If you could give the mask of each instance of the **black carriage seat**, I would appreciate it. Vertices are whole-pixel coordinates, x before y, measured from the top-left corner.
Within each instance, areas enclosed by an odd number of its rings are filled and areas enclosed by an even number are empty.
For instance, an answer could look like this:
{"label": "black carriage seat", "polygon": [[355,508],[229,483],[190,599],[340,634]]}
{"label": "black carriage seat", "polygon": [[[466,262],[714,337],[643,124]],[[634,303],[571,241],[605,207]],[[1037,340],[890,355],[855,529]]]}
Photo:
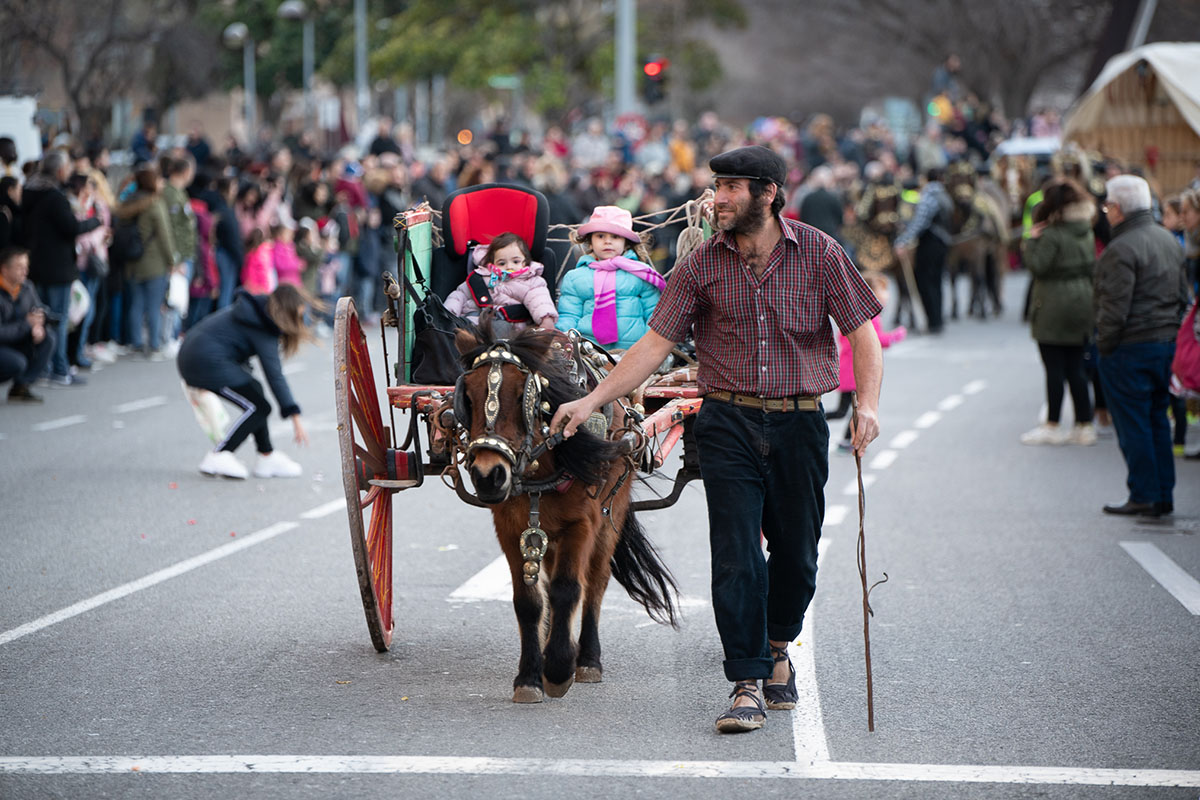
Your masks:
{"label": "black carriage seat", "polygon": [[444,299],[467,278],[470,243],[486,244],[501,233],[512,232],[521,236],[529,246],[533,260],[544,264],[543,275],[553,297],[555,293],[557,265],[554,251],[546,245],[549,215],[548,202],[543,194],[527,187],[507,184],[485,184],[456,190],[447,197],[442,210],[443,247],[434,250],[431,289]]}

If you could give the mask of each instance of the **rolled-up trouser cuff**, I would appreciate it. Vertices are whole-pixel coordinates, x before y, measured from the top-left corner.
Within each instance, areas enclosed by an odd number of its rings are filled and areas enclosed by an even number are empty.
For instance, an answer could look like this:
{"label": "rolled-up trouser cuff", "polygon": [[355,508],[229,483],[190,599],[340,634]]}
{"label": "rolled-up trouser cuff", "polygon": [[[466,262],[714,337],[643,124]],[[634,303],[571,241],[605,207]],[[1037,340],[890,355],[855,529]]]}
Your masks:
{"label": "rolled-up trouser cuff", "polygon": [[793,642],[799,635],[802,629],[802,624],[786,626],[776,625],[768,622],[767,629],[768,638],[772,641],[778,641]]}
{"label": "rolled-up trouser cuff", "polygon": [[724,672],[727,679],[731,681],[769,678],[773,670],[773,660],[769,658],[751,658],[747,659],[733,659],[724,661]]}

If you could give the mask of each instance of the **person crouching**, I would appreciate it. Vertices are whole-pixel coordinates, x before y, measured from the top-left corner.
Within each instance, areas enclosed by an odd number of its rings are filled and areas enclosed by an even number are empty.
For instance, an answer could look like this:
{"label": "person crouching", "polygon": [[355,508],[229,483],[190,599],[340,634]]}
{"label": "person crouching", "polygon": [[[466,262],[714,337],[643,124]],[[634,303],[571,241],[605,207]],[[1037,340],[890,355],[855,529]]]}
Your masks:
{"label": "person crouching", "polygon": [[271,407],[260,382],[249,373],[249,359],[256,355],[283,417],[292,419],[295,443],[305,445],[309,441],[299,411],[281,367],[281,358],[294,355],[302,342],[313,337],[304,322],[305,311],[316,303],[302,288],[284,283],[263,297],[239,290],[232,305],[205,317],[189,331],[177,356],[178,371],[187,386],[210,391],[238,407],[237,416],[233,426],[202,461],[198,469],[205,475],[241,479],[249,477],[247,467],[234,455],[237,448],[252,435],[259,455],[253,471],[256,478],[298,477],[303,468],[287,456],[275,450],[270,440],[268,420]]}

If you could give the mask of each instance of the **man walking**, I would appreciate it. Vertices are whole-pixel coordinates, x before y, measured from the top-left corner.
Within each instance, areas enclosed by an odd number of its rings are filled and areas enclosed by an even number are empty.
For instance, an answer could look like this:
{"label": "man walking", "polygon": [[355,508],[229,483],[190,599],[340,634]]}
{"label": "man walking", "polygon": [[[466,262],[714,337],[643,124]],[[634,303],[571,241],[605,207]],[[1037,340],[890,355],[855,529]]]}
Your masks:
{"label": "man walking", "polygon": [[[589,396],[560,407],[551,425],[569,435],[597,408],[636,389],[662,362],[677,342],[693,334],[700,363],[698,382],[705,399],[694,426],[709,512],[713,606],[724,653],[724,673],[734,684],[732,705],[715,723],[721,733],[761,729],[768,709],[794,709],[798,696],[786,645],[798,636],[815,589],[817,545],[824,514],[824,487],[828,474],[828,428],[818,398],[838,385],[837,351],[828,317],[832,317],[852,342],[860,408],[852,444],[860,454],[878,434],[877,407],[882,371],[881,347],[870,321],[882,308],[834,239],[808,226],[781,218],[786,163],[769,149],[752,145],[717,155],[708,163],[715,174],[715,219],[718,233],[676,266],[649,324],[650,329]],[[768,542],[769,558],[764,559],[760,546],[760,531]]]}
{"label": "man walking", "polygon": [[1171,431],[1168,419],[1170,371],[1175,348],[1175,338],[1189,298],[1179,245],[1168,230],[1155,223],[1151,213],[1151,191],[1144,178],[1121,174],[1107,181],[1107,200],[1103,208],[1114,235],[1095,266],[1093,299],[1096,317],[1100,380],[1127,467],[1128,500],[1120,505],[1104,505],[1104,513],[1155,517],[1172,513],[1175,478]]}
{"label": "man walking", "polygon": [[913,218],[895,242],[895,250],[898,258],[905,259],[915,244],[914,275],[918,291],[927,319],[927,332],[933,334],[942,333],[944,308],[943,293],[943,281],[951,239],[953,202],[942,182],[944,172],[939,168],[933,168],[928,171]]}

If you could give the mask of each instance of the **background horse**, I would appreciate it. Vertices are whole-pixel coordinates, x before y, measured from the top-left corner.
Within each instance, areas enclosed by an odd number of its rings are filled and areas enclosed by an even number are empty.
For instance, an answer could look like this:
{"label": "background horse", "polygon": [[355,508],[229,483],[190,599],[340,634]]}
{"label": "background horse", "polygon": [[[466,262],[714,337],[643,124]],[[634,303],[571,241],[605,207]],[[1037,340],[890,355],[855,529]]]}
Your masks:
{"label": "background horse", "polygon": [[[466,451],[464,463],[479,499],[491,506],[496,533],[512,575],[514,608],[520,633],[521,653],[514,685],[513,702],[532,703],[564,695],[574,681],[600,682],[602,671],[598,626],[602,600],[611,575],[657,621],[677,626],[676,584],[629,508],[633,466],[622,446],[581,430],[552,449],[546,449],[549,421],[557,407],[584,394],[572,376],[562,334],[527,329],[510,340],[495,340],[488,324],[459,332],[456,340],[466,370],[455,388],[454,403],[458,447]],[[530,551],[539,543],[537,534],[522,540],[534,528],[548,540],[539,566],[530,567]],[[582,609],[578,641],[573,641],[573,618]]]}

